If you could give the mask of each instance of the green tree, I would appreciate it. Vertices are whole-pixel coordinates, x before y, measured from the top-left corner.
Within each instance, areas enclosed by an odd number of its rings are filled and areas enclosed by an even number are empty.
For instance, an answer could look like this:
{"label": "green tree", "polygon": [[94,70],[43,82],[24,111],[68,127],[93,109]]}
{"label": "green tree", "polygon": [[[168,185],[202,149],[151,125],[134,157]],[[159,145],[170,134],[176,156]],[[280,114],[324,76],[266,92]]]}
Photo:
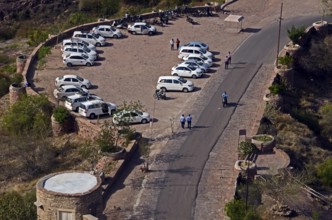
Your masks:
{"label": "green tree", "polygon": [[305,27],[304,26],[298,27],[298,28],[293,25],[291,28],[292,29],[287,29],[288,36],[293,43],[295,44],[299,44],[299,42],[300,38],[304,35],[305,31]]}
{"label": "green tree", "polygon": [[326,104],[322,106],[321,106],[319,110],[320,117],[319,121],[319,125],[320,125],[322,130],[321,130],[323,135],[327,137],[331,137],[332,135],[332,105],[330,104]]}
{"label": "green tree", "polygon": [[28,33],[28,37],[29,39],[28,44],[31,46],[36,46],[45,41],[48,37],[48,33],[46,31],[40,30],[32,30],[32,33],[31,31],[29,35]]}
{"label": "green tree", "polygon": [[10,135],[17,136],[24,136],[33,134],[39,136],[48,136],[50,129],[50,118],[52,111],[52,107],[46,96],[42,95],[38,95],[34,96],[24,96],[18,101],[11,106],[3,115],[1,123],[3,127],[7,130]]}
{"label": "green tree", "polygon": [[246,214],[245,212],[246,212],[245,202],[243,200],[239,199],[234,199],[226,204],[225,209],[226,215],[232,220],[243,220]]}
{"label": "green tree", "polygon": [[70,115],[69,111],[66,108],[62,106],[59,106],[53,109],[53,116],[55,120],[56,121],[60,123],[61,124],[62,124],[67,121],[70,116]]}
{"label": "green tree", "polygon": [[24,195],[22,195],[17,192],[6,192],[0,196],[0,219],[5,220],[22,219],[29,220],[33,220],[37,218],[36,213],[36,208],[33,203],[35,200],[35,192],[31,192]]}
{"label": "green tree", "polygon": [[324,162],[319,165],[317,169],[317,175],[322,183],[326,186],[332,186],[332,158],[329,158]]}

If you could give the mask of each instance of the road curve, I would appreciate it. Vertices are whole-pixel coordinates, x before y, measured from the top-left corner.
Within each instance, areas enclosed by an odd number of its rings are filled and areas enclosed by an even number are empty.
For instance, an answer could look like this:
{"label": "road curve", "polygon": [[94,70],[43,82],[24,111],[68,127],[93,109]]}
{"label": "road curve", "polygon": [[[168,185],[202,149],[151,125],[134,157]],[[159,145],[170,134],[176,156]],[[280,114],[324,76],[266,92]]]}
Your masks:
{"label": "road curve", "polygon": [[[275,23],[263,28],[250,36],[237,50],[232,57],[232,68],[226,71],[226,76],[220,85],[216,93],[212,95],[209,103],[202,112],[200,116],[195,124],[195,128],[190,132],[182,144],[177,154],[182,156],[170,164],[164,178],[167,182],[164,187],[160,190],[156,209],[154,215],[155,219],[167,219],[178,220],[194,219],[195,202],[199,182],[210,152],[215,146],[235,110],[236,106],[248,87],[251,81],[255,76],[259,69],[264,64],[272,64],[276,56],[278,25],[279,24]],[[280,41],[282,46],[289,41],[287,35],[287,29],[293,25],[298,26],[302,25],[308,26],[319,19],[318,15],[308,17],[298,17],[282,21],[282,28]],[[230,94],[229,101],[231,106],[227,108],[222,108],[220,94],[225,90]],[[217,74],[224,70],[220,68]]]}

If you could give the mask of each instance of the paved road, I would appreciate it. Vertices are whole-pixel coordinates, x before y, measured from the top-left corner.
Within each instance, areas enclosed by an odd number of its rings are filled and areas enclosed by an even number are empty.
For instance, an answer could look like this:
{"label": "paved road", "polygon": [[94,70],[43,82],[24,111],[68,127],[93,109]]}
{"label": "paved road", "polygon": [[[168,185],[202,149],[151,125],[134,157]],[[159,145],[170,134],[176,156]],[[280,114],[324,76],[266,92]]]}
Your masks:
{"label": "paved road", "polygon": [[[166,173],[165,178],[166,182],[165,187],[161,189],[158,200],[155,219],[193,219],[195,207],[195,200],[197,196],[197,188],[204,168],[210,152],[215,146],[228,123],[235,109],[237,104],[245,92],[251,81],[260,68],[264,64],[272,64],[276,55],[276,49],[278,29],[278,24],[276,23],[260,30],[250,30],[256,32],[244,42],[238,49],[233,56],[234,63],[232,64],[232,68],[225,72],[227,75],[220,85],[217,92],[212,96],[210,101],[195,124],[195,128],[188,136],[177,153],[182,156],[170,164]],[[318,17],[300,17],[289,20],[284,20],[282,24],[281,41],[280,45],[284,45],[288,41],[287,34],[287,29],[293,25],[297,26],[301,25],[308,26],[314,21],[318,20]],[[225,89],[229,94],[230,107],[224,108],[220,107],[221,102],[220,95]]]}

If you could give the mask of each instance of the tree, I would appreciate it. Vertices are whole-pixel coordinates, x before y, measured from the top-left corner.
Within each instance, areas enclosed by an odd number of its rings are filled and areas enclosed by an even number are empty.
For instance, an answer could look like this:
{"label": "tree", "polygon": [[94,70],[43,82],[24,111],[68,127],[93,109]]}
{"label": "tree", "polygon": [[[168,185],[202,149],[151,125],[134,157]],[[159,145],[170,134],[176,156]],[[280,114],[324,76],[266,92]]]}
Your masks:
{"label": "tree", "polygon": [[329,104],[324,104],[324,105],[320,107],[319,112],[320,115],[319,124],[321,127],[322,131],[321,131],[323,135],[327,137],[331,137],[332,135],[332,105],[328,103]]}
{"label": "tree", "polygon": [[50,132],[50,118],[52,110],[52,107],[46,96],[42,95],[38,95],[34,96],[23,96],[22,99],[12,105],[4,114],[2,118],[1,124],[3,128],[8,131],[10,135],[18,137],[35,135],[41,137],[47,136]]}
{"label": "tree", "polygon": [[319,165],[317,169],[317,175],[322,183],[326,186],[332,186],[332,158],[329,158],[324,162]]}
{"label": "tree", "polygon": [[243,200],[239,199],[235,199],[233,200],[232,200],[226,204],[225,209],[226,215],[232,220],[243,220],[246,214],[245,212],[246,212],[245,202]]}
{"label": "tree", "polygon": [[288,36],[293,43],[295,44],[299,44],[299,42],[300,38],[304,35],[305,31],[305,27],[303,26],[302,26],[298,28],[297,29],[294,25],[290,28],[292,29],[287,29]]}

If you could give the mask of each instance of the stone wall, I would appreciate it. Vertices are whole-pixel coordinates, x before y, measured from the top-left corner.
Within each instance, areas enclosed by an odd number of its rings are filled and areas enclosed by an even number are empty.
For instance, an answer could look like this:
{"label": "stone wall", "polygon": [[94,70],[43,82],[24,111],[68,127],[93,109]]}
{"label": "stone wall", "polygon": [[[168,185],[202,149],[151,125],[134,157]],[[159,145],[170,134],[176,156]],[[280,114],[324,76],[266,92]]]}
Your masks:
{"label": "stone wall", "polygon": [[103,210],[102,195],[101,179],[97,175],[97,185],[92,189],[84,193],[74,194],[69,194],[57,193],[49,191],[44,188],[44,182],[51,177],[59,173],[55,173],[44,177],[38,181],[36,194],[37,198],[37,202],[34,204],[37,204],[37,219],[40,220],[57,219],[58,211],[69,211],[74,212],[75,220],[82,220],[84,214],[90,214],[101,219]]}
{"label": "stone wall", "polygon": [[77,131],[78,136],[88,140],[93,140],[97,138],[101,130],[101,126],[97,124],[92,123],[91,121],[81,117],[77,116],[75,116],[76,126],[75,131]]}

